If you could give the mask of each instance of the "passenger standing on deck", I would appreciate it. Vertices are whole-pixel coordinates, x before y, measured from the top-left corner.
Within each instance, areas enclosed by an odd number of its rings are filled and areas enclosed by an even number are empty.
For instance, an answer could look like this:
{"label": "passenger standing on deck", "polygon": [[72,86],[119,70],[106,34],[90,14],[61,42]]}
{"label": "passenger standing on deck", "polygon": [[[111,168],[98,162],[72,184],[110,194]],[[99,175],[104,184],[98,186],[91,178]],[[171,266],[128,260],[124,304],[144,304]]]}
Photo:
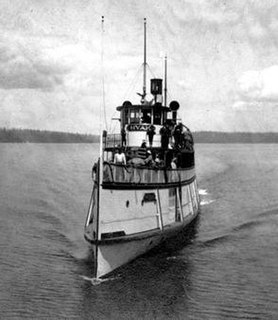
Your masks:
{"label": "passenger standing on deck", "polygon": [[125,155],[122,151],[122,149],[118,150],[117,148],[114,156],[114,163],[117,164],[122,164],[126,165],[126,159]]}
{"label": "passenger standing on deck", "polygon": [[163,150],[167,150],[168,148],[170,132],[169,128],[167,124],[164,124],[162,128],[160,129],[161,141],[161,147]]}
{"label": "passenger standing on deck", "polygon": [[147,148],[146,143],[146,142],[147,141],[143,140],[142,139],[141,148],[145,148],[146,149]]}
{"label": "passenger standing on deck", "polygon": [[144,162],[145,164],[145,165],[149,166],[153,166],[154,164],[153,158],[152,154],[150,150],[148,150],[147,153],[147,157]]}
{"label": "passenger standing on deck", "polygon": [[147,134],[149,138],[149,144],[152,149],[153,140],[153,136],[154,136],[156,132],[155,131],[155,127],[152,125],[151,124],[147,131]]}
{"label": "passenger standing on deck", "polygon": [[161,158],[159,154],[157,154],[155,160],[154,160],[156,168],[160,168],[164,167],[164,162]]}
{"label": "passenger standing on deck", "polygon": [[173,158],[171,162],[171,169],[177,169],[177,158]]}
{"label": "passenger standing on deck", "polygon": [[121,131],[122,144],[122,148],[124,146],[126,146],[126,132],[124,128],[122,128]]}
{"label": "passenger standing on deck", "polygon": [[[124,152],[123,154],[121,147],[120,149],[116,149],[116,151],[114,157],[114,164],[119,165],[126,165],[126,158]],[[113,169],[113,176],[116,182],[117,181],[123,181],[124,179],[124,168],[121,166],[115,166]]]}
{"label": "passenger standing on deck", "polygon": [[194,143],[193,138],[191,131],[187,127],[183,125],[183,129],[181,143],[183,147],[184,148],[189,151],[193,151],[193,147]]}
{"label": "passenger standing on deck", "polygon": [[142,159],[145,159],[147,154],[147,149],[146,142],[147,141],[143,140],[140,148],[138,148],[137,152],[137,156]]}
{"label": "passenger standing on deck", "polygon": [[182,134],[183,130],[182,123],[178,123],[175,127],[173,131],[173,135],[175,143],[175,147],[180,147],[181,145],[182,138]]}

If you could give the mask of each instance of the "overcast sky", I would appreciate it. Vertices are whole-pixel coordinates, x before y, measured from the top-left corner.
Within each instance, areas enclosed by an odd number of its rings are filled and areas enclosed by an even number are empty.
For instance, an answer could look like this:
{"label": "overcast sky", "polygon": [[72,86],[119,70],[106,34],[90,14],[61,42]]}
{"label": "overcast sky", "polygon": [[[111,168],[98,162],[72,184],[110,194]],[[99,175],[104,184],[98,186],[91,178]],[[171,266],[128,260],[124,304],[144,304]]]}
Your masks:
{"label": "overcast sky", "polygon": [[[141,98],[131,93],[142,90],[142,74],[140,70],[143,60],[143,18],[147,17],[147,54],[152,76],[163,77],[163,55],[168,55],[168,80],[169,98],[180,101],[180,115],[192,130],[248,131],[278,131],[278,1],[224,0],[219,1],[209,0],[97,0],[0,0],[0,127],[15,127],[90,133],[98,133],[99,107],[102,102],[102,73],[105,80],[105,102],[108,121],[117,115],[115,108],[128,98],[137,104]],[[101,70],[101,15],[105,16],[103,43],[104,51],[104,74]]]}

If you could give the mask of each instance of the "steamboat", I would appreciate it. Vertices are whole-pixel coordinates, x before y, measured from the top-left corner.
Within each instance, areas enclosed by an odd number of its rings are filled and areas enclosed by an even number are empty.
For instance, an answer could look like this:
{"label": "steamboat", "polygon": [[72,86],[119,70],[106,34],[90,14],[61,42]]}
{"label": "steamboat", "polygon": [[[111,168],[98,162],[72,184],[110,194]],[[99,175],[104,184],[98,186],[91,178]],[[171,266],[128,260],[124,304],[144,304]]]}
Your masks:
{"label": "steamboat", "polygon": [[100,136],[100,152],[98,161],[93,166],[93,187],[87,216],[85,224],[84,237],[89,243],[93,250],[94,266],[94,278],[100,278],[105,277],[115,270],[171,238],[184,229],[197,217],[200,203],[195,172],[194,147],[192,134],[179,117],[179,103],[175,101],[167,102],[167,58],[165,58],[165,66],[164,79],[155,78],[150,80],[150,92],[152,99],[147,100],[146,77],[146,18],[144,24],[144,43],[143,88],[140,103],[136,104],[126,101],[115,109],[119,112],[120,130],[119,134],[110,134],[103,130]]}

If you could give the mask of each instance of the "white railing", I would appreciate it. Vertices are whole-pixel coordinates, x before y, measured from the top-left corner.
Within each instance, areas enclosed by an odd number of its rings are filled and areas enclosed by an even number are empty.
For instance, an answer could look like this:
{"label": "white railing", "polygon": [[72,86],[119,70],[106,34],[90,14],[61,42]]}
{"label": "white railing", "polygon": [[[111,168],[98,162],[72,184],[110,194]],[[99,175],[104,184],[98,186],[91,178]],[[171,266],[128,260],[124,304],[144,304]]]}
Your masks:
{"label": "white railing", "polygon": [[158,184],[173,183],[177,183],[192,179],[195,174],[195,168],[183,169],[165,169],[145,168],[119,165],[105,162],[103,166],[103,183],[117,183],[124,184],[122,183],[147,184]]}

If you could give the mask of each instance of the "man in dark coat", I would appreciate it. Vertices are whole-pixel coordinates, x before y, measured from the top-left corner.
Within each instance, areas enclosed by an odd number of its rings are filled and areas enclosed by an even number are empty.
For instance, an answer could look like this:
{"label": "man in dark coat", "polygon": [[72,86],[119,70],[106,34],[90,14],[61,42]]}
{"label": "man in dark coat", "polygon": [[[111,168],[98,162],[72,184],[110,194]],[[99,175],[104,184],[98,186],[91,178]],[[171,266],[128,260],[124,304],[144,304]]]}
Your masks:
{"label": "man in dark coat", "polygon": [[181,146],[182,135],[183,127],[182,129],[182,124],[180,123],[176,125],[173,131],[173,135],[175,142],[175,147],[177,147]]}
{"label": "man in dark coat", "polygon": [[153,140],[153,136],[155,135],[155,127],[152,125],[151,124],[147,131],[147,133],[149,140],[149,144],[152,149]]}
{"label": "man in dark coat", "polygon": [[124,146],[126,146],[126,132],[124,128],[122,128],[121,131],[122,144],[122,148]]}
{"label": "man in dark coat", "polygon": [[160,129],[161,141],[161,147],[163,150],[167,150],[168,148],[170,133],[170,132],[169,128],[167,124],[164,124],[162,128]]}

